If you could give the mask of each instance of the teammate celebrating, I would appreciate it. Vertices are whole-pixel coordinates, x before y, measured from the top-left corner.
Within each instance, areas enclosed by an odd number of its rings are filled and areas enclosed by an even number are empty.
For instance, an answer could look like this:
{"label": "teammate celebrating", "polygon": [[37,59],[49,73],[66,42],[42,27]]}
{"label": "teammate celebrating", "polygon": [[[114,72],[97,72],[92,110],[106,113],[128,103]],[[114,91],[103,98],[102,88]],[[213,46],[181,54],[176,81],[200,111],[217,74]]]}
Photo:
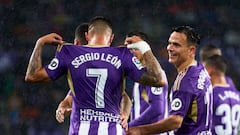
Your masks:
{"label": "teammate celebrating", "polygon": [[173,29],[168,41],[169,42],[167,48],[169,56],[169,62],[173,64],[176,68],[178,72],[178,75],[176,79],[172,88],[173,93],[171,101],[171,108],[169,117],[154,123],[136,127],[130,128],[128,134],[131,135],[148,134],[152,134],[161,133],[169,131],[174,130],[176,135],[211,135],[212,107],[212,86],[207,72],[203,65],[195,60],[196,47],[200,39],[198,35],[192,27],[186,26],[181,26]]}
{"label": "teammate celebrating", "polygon": [[[133,107],[131,115],[131,119],[129,123],[129,127],[132,127],[152,123],[167,117],[168,115],[168,84],[167,84],[163,87],[153,87],[140,84],[136,82],[134,84],[132,98],[133,96]],[[125,41],[125,45],[129,44],[134,43],[136,39],[140,39],[149,42],[148,36],[145,33],[137,31],[134,31],[127,34]],[[142,55],[140,51],[136,49],[131,49],[131,52],[140,60],[144,67],[145,62],[142,58]],[[167,83],[167,78],[165,73],[162,69],[162,74]],[[167,133],[164,133],[160,135],[167,135]]]}
{"label": "teammate celebrating", "polygon": [[[200,59],[203,64],[204,64],[207,58],[212,56],[214,55],[218,55],[222,56],[222,52],[221,49],[216,46],[212,44],[206,44],[208,45],[204,45],[201,49],[200,47],[200,53],[199,51],[200,55]],[[231,86],[235,87],[235,85],[230,77],[226,75],[225,77],[228,84]]]}
{"label": "teammate celebrating", "polygon": [[[63,45],[59,46],[58,51],[55,57],[48,66],[42,67],[41,62],[41,55],[42,47],[47,44],[63,44],[62,37],[57,34],[53,33],[42,37],[37,41],[31,57],[29,63],[26,75],[25,80],[31,82],[48,82],[56,79],[65,74],[68,74],[68,82],[73,94],[73,101],[72,112],[70,122],[73,126],[70,135],[76,134],[83,135],[110,135],[125,134],[120,124],[120,105],[122,94],[122,82],[123,76],[128,76],[135,81],[148,85],[152,85],[158,87],[166,85],[163,79],[160,71],[161,67],[159,63],[158,63],[149,46],[146,42],[139,42],[127,46],[127,48],[124,47],[109,47],[112,41],[114,36],[112,32],[112,25],[110,21],[102,16],[91,19],[86,37],[88,44],[87,46]],[[146,61],[146,65],[144,68],[128,49],[129,48],[136,48],[140,50],[143,55],[143,57]]]}
{"label": "teammate celebrating", "polygon": [[[71,90],[69,90],[69,91],[65,98],[60,102],[56,111],[56,120],[60,123],[64,122],[65,116],[69,115],[70,112],[71,114],[72,108],[72,95],[73,97]],[[131,106],[131,101],[129,97],[125,91],[125,86],[123,86],[123,90],[121,104],[121,125],[126,129],[128,128],[128,124],[127,122],[130,114]],[[75,30],[75,35],[74,44],[77,45],[86,45],[87,43],[87,41],[85,37],[85,34],[88,30],[88,23],[83,23],[79,25],[78,25],[76,29]],[[71,124],[69,129],[73,129],[70,127],[72,126]]]}
{"label": "teammate celebrating", "polygon": [[218,55],[214,55],[209,57],[205,60],[204,64],[211,78],[211,80],[213,87],[213,113],[213,119],[212,134],[215,135],[237,135],[239,125],[240,121],[240,94],[238,90],[234,87],[228,84],[228,83],[225,77],[226,67],[227,69],[227,64],[223,57]]}

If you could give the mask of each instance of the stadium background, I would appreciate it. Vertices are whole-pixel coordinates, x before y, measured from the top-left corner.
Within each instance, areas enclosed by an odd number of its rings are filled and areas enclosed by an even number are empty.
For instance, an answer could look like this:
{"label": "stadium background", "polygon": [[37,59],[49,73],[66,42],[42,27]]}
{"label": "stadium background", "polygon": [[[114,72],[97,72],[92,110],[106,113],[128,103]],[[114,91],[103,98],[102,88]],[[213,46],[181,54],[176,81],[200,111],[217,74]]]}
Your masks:
{"label": "stadium background", "polygon": [[[183,1],[171,0],[133,0],[129,1],[121,0],[87,0],[89,1],[77,0],[0,0],[0,134],[11,135],[59,135],[66,134],[68,127],[68,118],[64,124],[58,124],[55,119],[55,110],[60,100],[62,100],[66,94],[68,89],[66,81],[64,77],[53,83],[47,84],[29,84],[24,82],[24,78],[28,61],[36,40],[41,36],[52,32],[56,32],[63,36],[65,41],[72,42],[74,37],[74,31],[77,25],[83,22],[87,22],[91,18],[97,15],[103,15],[112,19],[114,27],[115,38],[112,45],[118,45],[122,44],[126,33],[132,30],[141,30],[145,32],[149,35],[151,41],[152,49],[161,63],[166,71],[171,85],[176,73],[174,67],[167,62],[167,53],[165,49],[167,44],[168,37],[170,33],[171,27],[179,25],[189,25],[195,28],[201,34],[201,42],[199,47],[207,43],[212,43],[220,47],[223,51],[223,55],[227,58],[229,65],[228,75],[232,77],[239,90],[240,70],[240,24],[240,1],[236,0],[187,0]],[[43,57],[44,64],[48,63],[54,54],[55,47],[44,48]],[[128,85],[128,91],[132,87]]]}

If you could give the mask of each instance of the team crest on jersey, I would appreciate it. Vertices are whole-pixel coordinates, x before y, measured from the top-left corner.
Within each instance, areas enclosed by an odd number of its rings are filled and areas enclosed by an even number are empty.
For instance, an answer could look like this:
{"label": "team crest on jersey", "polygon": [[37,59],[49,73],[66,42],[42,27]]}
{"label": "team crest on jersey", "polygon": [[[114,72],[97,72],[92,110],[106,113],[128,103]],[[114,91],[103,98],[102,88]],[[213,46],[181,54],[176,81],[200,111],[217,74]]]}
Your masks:
{"label": "team crest on jersey", "polygon": [[171,105],[171,109],[175,111],[179,110],[182,106],[182,102],[179,98],[175,98],[172,102]]}
{"label": "team crest on jersey", "polygon": [[160,87],[151,87],[151,91],[154,95],[158,95],[162,94],[163,89]]}
{"label": "team crest on jersey", "polygon": [[56,58],[52,59],[52,60],[48,66],[48,67],[50,70],[54,70],[58,67],[59,61],[57,58]]}
{"label": "team crest on jersey", "polygon": [[141,63],[136,57],[132,57],[132,61],[139,70],[143,68],[143,67]]}

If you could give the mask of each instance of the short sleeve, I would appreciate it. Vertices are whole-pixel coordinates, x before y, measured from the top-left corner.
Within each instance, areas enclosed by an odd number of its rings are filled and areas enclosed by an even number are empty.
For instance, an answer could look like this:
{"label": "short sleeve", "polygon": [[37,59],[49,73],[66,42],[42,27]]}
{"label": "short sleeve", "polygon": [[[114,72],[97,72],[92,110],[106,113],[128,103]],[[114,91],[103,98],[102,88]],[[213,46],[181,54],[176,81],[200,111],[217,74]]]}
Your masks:
{"label": "short sleeve", "polygon": [[45,69],[47,73],[52,80],[55,80],[64,74],[68,73],[67,72],[67,67],[63,58],[65,58],[61,55],[64,55],[61,53],[63,53],[61,50],[60,52],[56,52],[56,55],[55,56],[48,65],[45,66]]}
{"label": "short sleeve", "polygon": [[192,101],[193,96],[192,93],[186,91],[182,91],[176,90],[178,91],[174,91],[173,94],[172,103],[171,101],[170,115],[174,114],[175,115],[180,115],[184,117],[186,116]]}
{"label": "short sleeve", "polygon": [[123,65],[125,74],[131,78],[132,80],[137,81],[144,72],[146,72],[146,68],[142,65],[140,61],[134,56],[133,55],[128,49],[125,54],[123,60],[124,58],[124,62]]}

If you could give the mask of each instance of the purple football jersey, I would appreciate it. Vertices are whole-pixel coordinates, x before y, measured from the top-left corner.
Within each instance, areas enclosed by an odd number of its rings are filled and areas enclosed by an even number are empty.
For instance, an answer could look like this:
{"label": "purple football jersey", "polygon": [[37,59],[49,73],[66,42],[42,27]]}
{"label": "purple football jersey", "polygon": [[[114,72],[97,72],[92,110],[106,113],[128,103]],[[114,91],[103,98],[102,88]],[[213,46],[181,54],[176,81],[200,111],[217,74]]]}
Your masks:
{"label": "purple football jersey", "polygon": [[225,76],[225,78],[228,84],[232,87],[236,88],[236,87],[233,81],[229,76]]}
{"label": "purple football jersey", "polygon": [[85,135],[101,135],[103,134],[108,135],[123,134],[125,133],[120,125],[120,105],[123,87],[122,85],[123,75],[128,76],[136,82],[142,74],[146,70],[127,48],[123,47],[92,47],[86,46],[64,45],[56,54],[55,58],[45,68],[50,78],[54,80],[65,74],[67,74],[68,83],[71,90],[72,90],[73,100],[72,112],[70,121],[71,127],[71,135],[76,134]]}
{"label": "purple football jersey", "polygon": [[175,130],[175,134],[178,135],[211,135],[212,108],[212,86],[210,80],[210,78],[206,70],[201,63],[197,63],[197,65],[188,67],[188,68],[178,74],[173,86],[172,89],[173,94],[172,94],[170,115],[179,115],[183,117],[184,118],[181,126],[179,129]]}
{"label": "purple football jersey", "polygon": [[234,88],[236,87],[231,86],[227,87],[221,86],[215,86],[213,89],[213,114],[213,124],[212,131],[213,135],[237,135],[239,125],[240,121],[240,95],[239,91]]}
{"label": "purple football jersey", "polygon": [[[156,87],[146,86],[136,82],[134,83],[133,92],[133,106],[131,114],[131,120],[129,123],[129,127],[137,126],[156,122],[160,120],[168,117],[169,108],[168,107],[168,84],[167,84],[163,87]],[[165,81],[168,82],[167,79],[166,75],[164,71],[162,71],[162,75],[163,75]],[[163,133],[161,134],[157,134],[160,135],[168,135],[168,133]]]}

